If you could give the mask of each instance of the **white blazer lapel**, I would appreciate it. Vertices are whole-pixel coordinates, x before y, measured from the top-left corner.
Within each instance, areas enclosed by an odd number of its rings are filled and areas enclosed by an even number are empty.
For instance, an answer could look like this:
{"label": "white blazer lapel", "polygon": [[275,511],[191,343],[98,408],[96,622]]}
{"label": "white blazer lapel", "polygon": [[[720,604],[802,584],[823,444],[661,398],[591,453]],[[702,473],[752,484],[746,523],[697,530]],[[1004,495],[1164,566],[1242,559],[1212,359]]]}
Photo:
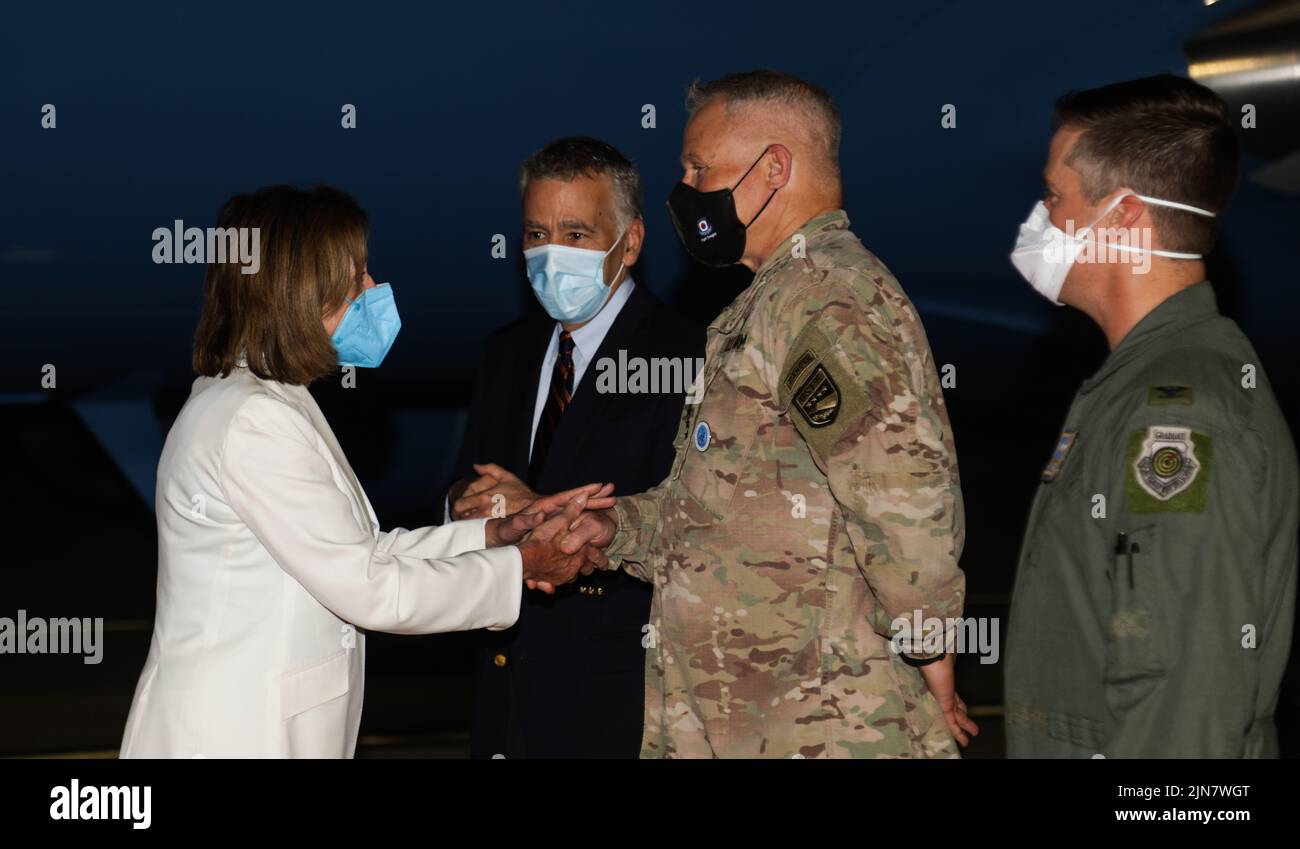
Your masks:
{"label": "white blazer lapel", "polygon": [[278,384],[286,392],[286,400],[295,405],[312,423],[328,449],[332,458],[351,491],[358,520],[364,524],[368,523],[372,534],[377,535],[379,530],[379,524],[375,513],[333,432],[316,402],[306,387]]}

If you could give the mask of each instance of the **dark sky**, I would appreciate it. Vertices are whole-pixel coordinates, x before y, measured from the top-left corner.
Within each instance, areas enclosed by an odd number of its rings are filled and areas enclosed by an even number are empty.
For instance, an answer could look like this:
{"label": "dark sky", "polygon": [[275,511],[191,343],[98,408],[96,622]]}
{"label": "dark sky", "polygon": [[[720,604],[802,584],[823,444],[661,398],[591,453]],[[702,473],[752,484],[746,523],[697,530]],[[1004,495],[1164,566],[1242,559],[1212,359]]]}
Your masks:
{"label": "dark sky", "polygon": [[[587,132],[612,142],[639,163],[646,185],[648,248],[643,272],[660,295],[682,302],[686,263],[662,205],[677,178],[683,90],[692,79],[761,65],[782,68],[827,86],[843,110],[846,205],[858,234],[893,270],[923,312],[934,343],[977,363],[984,334],[1050,333],[1062,317],[1027,288],[1005,259],[1019,224],[1037,197],[1053,99],[1065,90],[1163,71],[1186,73],[1181,44],[1193,33],[1252,4],[1227,0],[1207,9],[1199,0],[1075,4],[855,1],[810,4],[663,2],[648,4],[483,3],[417,4],[315,2],[291,10],[276,4],[23,4],[9,8],[0,38],[0,197],[0,265],[8,298],[0,328],[0,392],[29,392],[42,363],[56,363],[67,391],[187,381],[187,348],[197,312],[201,267],[151,263],[152,230],[176,220],[207,227],[228,195],[274,182],[330,182],[354,194],[373,217],[372,270],[394,286],[406,325],[383,375],[387,381],[419,384],[465,371],[485,334],[529,305],[518,253],[516,168],[526,154],[555,136]],[[1223,252],[1246,287],[1237,312],[1262,349],[1286,340],[1294,307],[1297,201],[1245,188],[1226,220]],[[507,261],[489,257],[495,232],[510,238]],[[39,128],[43,103],[57,106],[58,129]],[[358,129],[339,127],[343,103],[357,105]],[[940,109],[956,104],[958,128],[940,129]],[[640,126],[644,104],[657,107],[657,127]]]}

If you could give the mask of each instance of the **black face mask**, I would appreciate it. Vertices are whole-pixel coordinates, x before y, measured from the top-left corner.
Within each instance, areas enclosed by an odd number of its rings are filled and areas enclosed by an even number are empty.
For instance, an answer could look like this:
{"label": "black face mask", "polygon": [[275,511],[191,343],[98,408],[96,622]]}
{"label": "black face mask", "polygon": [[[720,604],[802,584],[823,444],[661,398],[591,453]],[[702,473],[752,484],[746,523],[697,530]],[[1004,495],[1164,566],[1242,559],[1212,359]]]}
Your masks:
{"label": "black face mask", "polygon": [[736,264],[744,255],[747,229],[765,209],[775,194],[775,189],[760,209],[748,223],[742,223],[736,212],[733,193],[767,152],[769,148],[765,149],[733,187],[709,192],[702,192],[684,183],[679,183],[673,190],[667,203],[672,222],[687,252],[697,261],[707,266],[722,267]]}

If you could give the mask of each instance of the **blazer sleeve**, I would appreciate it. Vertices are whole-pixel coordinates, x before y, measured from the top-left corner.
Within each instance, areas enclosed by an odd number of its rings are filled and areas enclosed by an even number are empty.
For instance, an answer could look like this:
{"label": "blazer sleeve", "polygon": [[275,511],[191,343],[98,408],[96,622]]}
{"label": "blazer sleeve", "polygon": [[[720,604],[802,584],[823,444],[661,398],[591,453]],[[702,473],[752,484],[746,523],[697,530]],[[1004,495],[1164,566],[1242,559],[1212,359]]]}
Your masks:
{"label": "blazer sleeve", "polygon": [[338,617],[365,629],[407,634],[434,633],[483,628],[502,631],[517,620],[522,592],[522,561],[516,546],[483,549],[485,520],[457,522],[441,528],[397,529],[377,536],[358,522],[349,498],[335,482],[334,466],[316,447],[317,432],[305,416],[277,399],[262,396],[245,402],[232,421],[224,441],[219,482],[232,510],[250,529],[280,567]]}

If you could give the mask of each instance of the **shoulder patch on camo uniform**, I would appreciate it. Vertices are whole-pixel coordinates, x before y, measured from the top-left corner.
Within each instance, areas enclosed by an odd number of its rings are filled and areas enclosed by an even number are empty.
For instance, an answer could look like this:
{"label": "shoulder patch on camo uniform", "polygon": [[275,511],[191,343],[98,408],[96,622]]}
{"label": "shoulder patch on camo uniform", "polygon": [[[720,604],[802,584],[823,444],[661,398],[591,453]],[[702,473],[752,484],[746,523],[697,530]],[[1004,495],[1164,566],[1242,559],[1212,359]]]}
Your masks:
{"label": "shoulder patch on camo uniform", "polygon": [[1194,395],[1192,387],[1184,385],[1163,385],[1150,387],[1148,391],[1147,405],[1192,405],[1194,401]]}
{"label": "shoulder patch on camo uniform", "polygon": [[864,414],[869,404],[865,387],[859,386],[853,373],[842,364],[840,353],[836,351],[838,339],[831,336],[815,322],[810,322],[798,335],[789,349],[777,388],[782,412],[786,412],[815,455],[824,459],[847,427]]}
{"label": "shoulder patch on camo uniform", "polygon": [[798,357],[787,373],[783,381],[785,389],[788,391],[793,390],[795,381],[803,374],[806,369],[816,361],[817,357],[811,349],[805,349]]}
{"label": "shoulder patch on camo uniform", "polygon": [[1186,513],[1203,511],[1208,503],[1208,488],[1212,454],[1212,444],[1209,436],[1186,427],[1155,425],[1130,434],[1126,456],[1126,494],[1128,511],[1134,513]]}
{"label": "shoulder patch on camo uniform", "polygon": [[841,400],[839,388],[823,364],[817,363],[809,372],[793,396],[792,402],[812,427],[824,427],[834,422],[840,408]]}

